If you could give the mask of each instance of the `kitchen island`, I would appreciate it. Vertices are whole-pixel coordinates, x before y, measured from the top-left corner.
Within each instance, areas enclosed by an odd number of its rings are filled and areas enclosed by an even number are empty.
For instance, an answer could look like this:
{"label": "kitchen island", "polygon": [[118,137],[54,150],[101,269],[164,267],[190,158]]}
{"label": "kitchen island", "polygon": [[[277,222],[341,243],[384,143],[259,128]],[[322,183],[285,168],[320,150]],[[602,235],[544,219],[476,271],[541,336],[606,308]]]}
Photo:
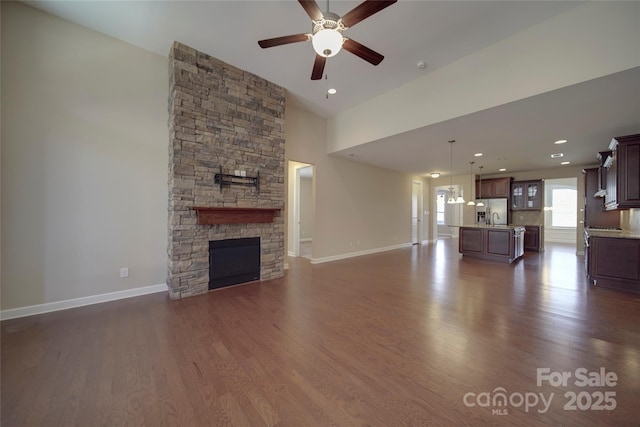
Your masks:
{"label": "kitchen island", "polygon": [[477,225],[461,226],[459,234],[459,252],[465,256],[473,257],[498,261],[505,261],[511,263],[524,255],[524,238],[525,226],[501,225],[489,225],[479,224]]}

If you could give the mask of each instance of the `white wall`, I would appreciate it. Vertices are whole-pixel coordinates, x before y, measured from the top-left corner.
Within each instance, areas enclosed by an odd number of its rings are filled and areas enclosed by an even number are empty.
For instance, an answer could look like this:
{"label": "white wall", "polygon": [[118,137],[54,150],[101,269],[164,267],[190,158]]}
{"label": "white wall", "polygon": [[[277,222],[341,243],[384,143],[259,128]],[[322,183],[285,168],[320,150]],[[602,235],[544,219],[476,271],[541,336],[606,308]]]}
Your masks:
{"label": "white wall", "polygon": [[[314,164],[315,200],[315,216],[312,249],[315,263],[355,253],[411,244],[411,205],[412,179],[422,180],[422,178],[370,166],[326,154],[326,120],[287,103],[285,125],[286,142],[285,155],[287,159]],[[424,190],[423,200],[428,200],[428,192]]]}
{"label": "white wall", "polygon": [[[167,125],[167,58],[137,48],[16,2],[2,2],[2,306],[3,310],[161,284],[166,280],[168,130]],[[119,278],[120,267],[129,266],[129,278]]]}
{"label": "white wall", "polygon": [[425,76],[363,103],[329,120],[328,152],[334,152],[450,119],[635,67],[639,65],[638,44],[640,37],[640,2],[592,2],[584,3],[497,43],[429,73]]}

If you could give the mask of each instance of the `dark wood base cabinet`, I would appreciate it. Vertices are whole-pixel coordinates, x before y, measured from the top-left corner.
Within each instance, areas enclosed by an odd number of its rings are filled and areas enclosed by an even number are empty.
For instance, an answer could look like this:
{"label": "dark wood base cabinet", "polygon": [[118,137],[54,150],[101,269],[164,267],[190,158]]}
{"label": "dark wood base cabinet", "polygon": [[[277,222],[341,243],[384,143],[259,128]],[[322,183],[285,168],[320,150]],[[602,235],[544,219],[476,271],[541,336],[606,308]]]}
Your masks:
{"label": "dark wood base cabinet", "polygon": [[499,261],[505,261],[511,263],[523,255],[524,251],[524,227],[489,227],[461,227],[459,237],[459,251],[463,255],[492,260]]}
{"label": "dark wood base cabinet", "polygon": [[535,225],[537,226],[525,226],[524,243],[524,247],[525,251],[530,251],[541,252],[541,236],[542,238],[541,226]]}
{"label": "dark wood base cabinet", "polygon": [[604,287],[640,293],[640,239],[613,238],[603,237],[589,237],[587,251],[585,255],[586,260],[587,276],[594,285]]}

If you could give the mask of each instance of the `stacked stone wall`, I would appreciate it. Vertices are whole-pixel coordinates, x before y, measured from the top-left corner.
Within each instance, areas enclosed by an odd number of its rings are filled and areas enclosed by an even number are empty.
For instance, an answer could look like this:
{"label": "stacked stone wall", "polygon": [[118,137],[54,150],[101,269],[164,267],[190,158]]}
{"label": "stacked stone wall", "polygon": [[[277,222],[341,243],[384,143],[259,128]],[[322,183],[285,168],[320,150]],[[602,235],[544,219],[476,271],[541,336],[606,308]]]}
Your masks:
{"label": "stacked stone wall", "polygon": [[[285,92],[283,88],[175,41],[169,57],[169,212],[168,273],[167,282],[171,298],[176,299],[207,292],[209,279],[209,241],[245,237],[261,237],[261,280],[283,277],[284,255],[284,124]],[[194,206],[276,208],[281,209],[275,216],[274,223],[198,225]],[[259,176],[259,187],[234,185],[222,188],[214,182],[214,176],[221,171],[228,175],[240,171],[248,176]]]}

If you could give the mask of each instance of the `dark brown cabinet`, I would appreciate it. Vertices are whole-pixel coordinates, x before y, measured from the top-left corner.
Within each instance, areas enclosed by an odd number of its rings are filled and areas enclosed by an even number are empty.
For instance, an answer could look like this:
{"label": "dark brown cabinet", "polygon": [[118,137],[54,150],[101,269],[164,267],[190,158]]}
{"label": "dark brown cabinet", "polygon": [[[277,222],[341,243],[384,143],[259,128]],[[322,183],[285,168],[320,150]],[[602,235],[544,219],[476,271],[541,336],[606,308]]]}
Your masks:
{"label": "dark brown cabinet", "polygon": [[587,242],[586,263],[587,275],[594,285],[636,292],[640,292],[640,239],[632,239],[608,237],[588,237]]}
{"label": "dark brown cabinet", "polygon": [[612,153],[608,168],[605,173],[606,181],[605,209],[610,210],[634,208],[640,208],[640,134],[631,135],[613,138],[609,147]]}
{"label": "dark brown cabinet", "polygon": [[459,237],[459,252],[465,255],[491,260],[512,262],[523,255],[524,251],[524,227],[520,226],[509,227],[491,226],[486,227],[461,227]]}
{"label": "dark brown cabinet", "polygon": [[512,178],[508,177],[496,178],[482,179],[481,185],[478,179],[476,182],[476,198],[480,199],[483,198],[508,198],[510,194],[510,186]]}
{"label": "dark brown cabinet", "polygon": [[511,210],[542,210],[543,190],[543,184],[541,180],[535,180],[533,181],[516,181],[511,184]]}
{"label": "dark brown cabinet", "polygon": [[484,233],[483,229],[479,228],[461,228],[460,232],[459,241],[459,251],[462,253],[473,253],[482,254],[484,250]]}
{"label": "dark brown cabinet", "polygon": [[525,226],[524,243],[524,247],[525,251],[534,251],[539,252],[541,249],[541,226]]}
{"label": "dark brown cabinet", "polygon": [[584,227],[599,227],[616,228],[620,226],[620,216],[619,212],[613,211],[605,211],[604,198],[594,196],[600,188],[600,168],[589,168],[583,170],[585,192],[584,209]]}

